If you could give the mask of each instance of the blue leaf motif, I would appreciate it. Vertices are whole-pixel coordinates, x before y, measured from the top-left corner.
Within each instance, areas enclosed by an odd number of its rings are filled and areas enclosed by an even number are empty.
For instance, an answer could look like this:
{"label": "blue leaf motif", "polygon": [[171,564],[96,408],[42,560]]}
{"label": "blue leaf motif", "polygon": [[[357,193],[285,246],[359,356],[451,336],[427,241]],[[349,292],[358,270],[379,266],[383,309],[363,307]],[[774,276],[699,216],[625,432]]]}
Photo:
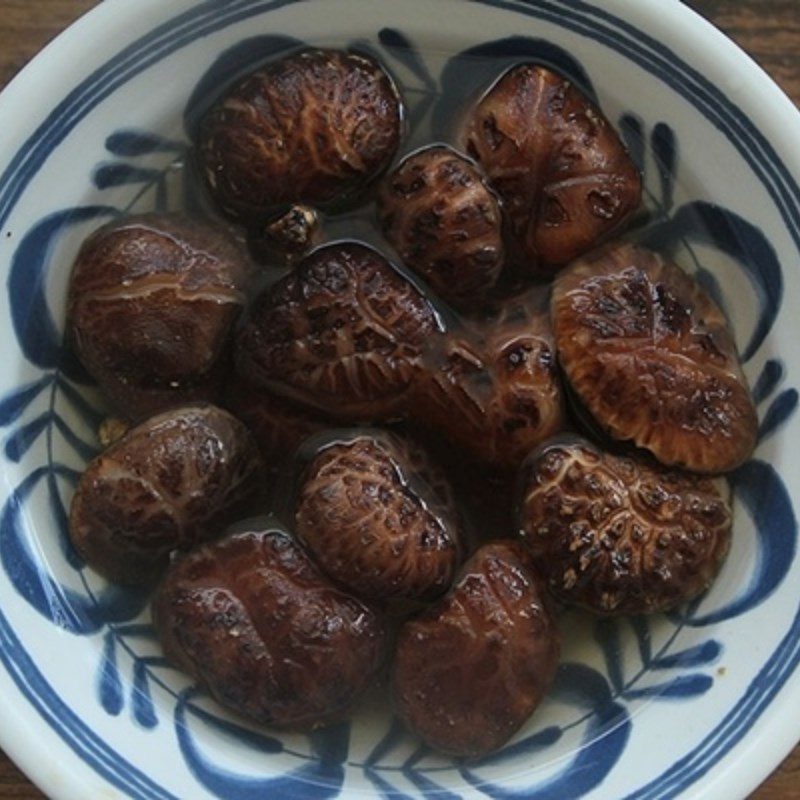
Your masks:
{"label": "blue leaf motif", "polygon": [[31,546],[32,539],[25,525],[24,510],[32,491],[41,480],[52,473],[68,481],[77,482],[78,473],[61,465],[37,468],[12,492],[0,512],[0,561],[14,589],[37,611],[56,625],[74,634],[89,634],[97,631],[110,621],[131,619],[141,611],[148,599],[145,591],[110,587],[93,599],[62,586],[48,573],[44,562]]}
{"label": "blue leaf motif", "polygon": [[784,370],[783,363],[779,360],[775,359],[771,359],[766,362],[762,371],[755,383],[752,390],[753,399],[756,404],[760,404],[765,399],[772,394],[784,376]]}
{"label": "blue leaf motif", "polygon": [[[585,731],[582,745],[573,759],[558,774],[539,784],[513,790],[484,780],[476,770],[465,767],[460,768],[461,775],[478,791],[496,800],[562,800],[567,797],[573,800],[586,794],[601,784],[622,755],[630,735],[631,721],[625,707],[613,701],[610,685],[600,673],[583,664],[568,663],[560,666],[552,691],[554,695],[578,707],[592,712]],[[491,756],[486,762],[492,764]]]}
{"label": "blue leaf motif", "polygon": [[154,729],[158,723],[150,691],[147,667],[141,659],[136,659],[134,666],[134,678],[132,692],[132,709],[134,718],[138,724],[147,729]]}
{"label": "blue leaf motif", "polygon": [[0,400],[0,427],[4,427],[17,419],[41,392],[53,382],[53,374],[49,373],[36,381],[17,388]]}
{"label": "blue leaf motif", "polygon": [[677,143],[672,127],[660,121],[655,126],[651,135],[651,145],[659,177],[661,192],[661,205],[666,212],[672,209],[676,171],[678,162]]}
{"label": "blue leaf motif", "polygon": [[392,717],[392,722],[388,731],[377,743],[365,760],[365,765],[370,766],[380,762],[393,750],[405,740],[407,740],[407,735],[404,726],[396,717]]}
{"label": "blue leaf motif", "polygon": [[[263,800],[266,796],[287,800],[322,800],[339,796],[344,780],[344,762],[349,744],[349,727],[345,724],[311,734],[312,748],[315,756],[306,763],[277,777],[261,778],[239,774],[217,766],[199,750],[187,720],[187,702],[196,690],[190,689],[181,693],[175,708],[174,721],[179,747],[187,765],[196,779],[207,789],[218,797],[228,800]],[[332,741],[332,737],[343,737],[344,741]]]}
{"label": "blue leaf motif", "polygon": [[85,563],[72,545],[68,533],[68,515],[59,489],[56,471],[49,471],[47,475],[49,502],[55,523],[54,528],[57,532],[62,554],[66,562],[71,568],[78,570],[84,567]]}
{"label": "blue leaf motif", "polygon": [[195,86],[184,111],[184,127],[191,140],[196,140],[201,120],[224,91],[243,75],[272,59],[299,49],[305,44],[299,39],[279,34],[267,34],[243,40],[222,53],[214,62]]}
{"label": "blue leaf motif", "polygon": [[619,126],[620,134],[624,142],[630,156],[641,173],[645,168],[645,147],[644,124],[641,118],[631,113],[626,113],[619,119]]}
{"label": "blue leaf motif", "polygon": [[[45,295],[45,276],[53,245],[66,229],[74,225],[100,218],[117,216],[119,211],[109,206],[87,206],[67,209],[48,215],[29,229],[22,239],[12,259],[8,282],[11,315],[15,333],[23,354],[32,363],[44,369],[62,369],[70,378],[86,383],[86,373],[72,354],[62,343],[62,338],[48,307]],[[61,264],[61,268],[68,269],[70,264]]]}
{"label": "blue leaf motif", "polygon": [[721,252],[733,258],[739,265],[754,288],[760,307],[757,323],[748,343],[742,350],[742,360],[746,362],[755,354],[763,343],[773,326],[782,302],[784,290],[781,266],[774,248],[761,230],[730,210],[702,201],[695,201],[681,206],[671,219],[654,226],[646,232],[645,243],[653,249],[673,253],[683,240],[709,243]]}
{"label": "blue leaf motif", "polygon": [[568,51],[546,40],[522,36],[513,36],[474,46],[450,58],[441,73],[441,94],[434,109],[432,137],[448,139],[454,120],[460,119],[469,102],[483,90],[487,89],[504,70],[524,61],[532,61],[546,66],[566,77],[596,103],[597,97],[592,82],[583,67]]}
{"label": "blue leaf motif", "polygon": [[602,649],[608,676],[614,690],[618,692],[623,688],[624,680],[620,659],[622,648],[618,620],[614,618],[599,618],[595,624],[594,637]]}
{"label": "blue leaf motif", "polygon": [[705,694],[713,685],[713,677],[703,674],[680,675],[668,682],[637,689],[629,689],[622,693],[626,699],[631,700],[643,698],[674,699],[682,700],[689,699]]}
{"label": "blue leaf motif", "polygon": [[132,129],[120,129],[108,136],[105,143],[106,150],[115,155],[125,157],[134,157],[159,152],[166,152],[181,153],[186,149],[187,144],[166,138],[151,132]]}
{"label": "blue leaf motif", "polygon": [[97,682],[97,689],[101,705],[108,714],[116,716],[121,713],[124,703],[122,687],[116,656],[116,642],[113,632],[109,630],[104,637],[104,645]]}
{"label": "blue leaf motif", "polygon": [[790,389],[781,393],[773,402],[768,409],[759,427],[758,438],[760,442],[772,435],[793,415],[797,408],[798,402],[798,392],[794,389]]}
{"label": "blue leaf motif", "polygon": [[511,760],[521,755],[533,756],[539,751],[551,747],[559,741],[563,734],[562,728],[554,726],[549,726],[505,747],[486,757],[473,762],[474,767],[488,762],[495,767]]}
{"label": "blue leaf motif", "polygon": [[[11,493],[0,514],[0,561],[16,591],[41,614],[57,625],[73,633],[88,634],[98,630],[102,625],[94,614],[91,603],[57,583],[47,574],[41,561],[30,549],[23,516],[23,510],[32,490],[47,473],[47,468],[39,468],[33,472]],[[69,478],[74,475],[73,471],[55,467],[61,474]]]}
{"label": "blue leaf motif", "polygon": [[373,768],[367,766],[364,770],[364,774],[378,791],[384,800],[413,800],[415,799],[399,790]]}
{"label": "blue leaf motif", "polygon": [[784,580],[794,560],[797,547],[797,522],[788,492],[780,477],[772,466],[759,460],[751,460],[728,476],[735,496],[753,520],[756,529],[758,548],[758,558],[749,582],[735,598],[720,608],[698,616],[698,611],[702,604],[702,598],[690,604],[684,615],[671,615],[674,620],[696,627],[714,624],[735,617],[758,606],[772,594]]}
{"label": "blue leaf motif", "polygon": [[460,795],[455,794],[445,789],[425,775],[420,772],[413,770],[408,770],[403,773],[421,792],[424,792],[426,797],[434,797],[438,800],[461,800]]}
{"label": "blue leaf motif", "polygon": [[54,413],[52,420],[58,430],[73,450],[82,458],[87,462],[92,460],[98,454],[99,449],[96,445],[85,442],[68,426],[60,415]]}
{"label": "blue leaf motif", "polygon": [[420,55],[417,49],[409,39],[401,32],[392,28],[382,28],[377,35],[381,44],[386,49],[399,61],[405,65],[410,71],[420,79],[427,88],[435,90],[436,82],[431,75],[424,60]]}
{"label": "blue leaf motif", "polygon": [[79,391],[74,388],[70,382],[59,375],[57,382],[58,389],[64,398],[69,402],[71,406],[80,416],[83,422],[91,429],[96,430],[106,415],[91,405],[83,396]]}
{"label": "blue leaf motif", "polygon": [[649,617],[644,616],[630,617],[629,621],[634,633],[636,640],[641,662],[645,666],[650,666],[652,655],[652,648]]}
{"label": "blue leaf motif", "polygon": [[100,165],[94,169],[93,181],[97,188],[102,190],[118,186],[144,183],[149,184],[159,180],[162,174],[161,170],[150,168],[143,168],[121,163],[114,162]]}
{"label": "blue leaf motif", "polygon": [[44,431],[48,426],[52,419],[52,413],[44,413],[34,419],[16,430],[6,441],[4,450],[6,455],[11,461],[19,462],[28,451],[35,441]]}
{"label": "blue leaf motif", "polygon": [[679,652],[660,657],[652,661],[650,665],[652,669],[660,670],[682,668],[692,668],[709,665],[718,659],[723,649],[720,643],[713,639]]}

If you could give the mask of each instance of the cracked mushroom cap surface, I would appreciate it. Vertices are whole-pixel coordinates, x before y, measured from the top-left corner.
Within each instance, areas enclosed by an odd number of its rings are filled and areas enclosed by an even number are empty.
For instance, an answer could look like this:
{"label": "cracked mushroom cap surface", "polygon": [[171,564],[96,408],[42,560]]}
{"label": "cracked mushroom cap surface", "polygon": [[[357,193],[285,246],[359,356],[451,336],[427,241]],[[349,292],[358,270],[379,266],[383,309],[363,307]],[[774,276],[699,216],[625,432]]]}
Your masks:
{"label": "cracked mushroom cap surface", "polygon": [[402,130],[403,109],[396,86],[378,62],[366,56],[335,50],[311,49],[285,57],[246,76],[215,104],[202,122],[197,145],[197,157],[211,195],[223,211],[247,223],[261,223],[277,209],[290,203],[326,204],[351,198],[387,168],[397,150]]}
{"label": "cracked mushroom cap surface", "polygon": [[298,537],[312,553],[320,567],[331,577],[357,595],[370,599],[431,599],[443,593],[450,587],[461,558],[461,527],[453,493],[445,476],[422,449],[385,432],[333,432],[326,437],[331,441],[317,452],[303,471],[295,505],[295,529]]}
{"label": "cracked mushroom cap surface", "polygon": [[384,235],[406,265],[425,278],[439,296],[457,308],[468,308],[484,300],[486,292],[493,288],[499,277],[504,263],[503,220],[499,201],[473,162],[446,146],[438,145],[425,148],[409,155],[382,181],[378,196],[378,216]]}
{"label": "cracked mushroom cap surface", "polygon": [[741,465],[752,453],[757,442],[758,422],[755,407],[737,356],[736,345],[724,314],[704,289],[680,267],[648,249],[628,244],[607,247],[571,264],[555,280],[552,299],[552,318],[560,364],[569,385],[596,423],[610,436],[648,450],[662,463],[704,473],[724,473]]}
{"label": "cracked mushroom cap surface", "polygon": [[509,70],[479,101],[469,117],[462,135],[466,152],[479,162],[502,201],[511,226],[512,256],[523,269],[533,274],[549,274],[593,247],[619,229],[641,203],[642,178],[615,130],[597,107],[570,82],[543,66],[524,64]]}
{"label": "cracked mushroom cap surface", "polygon": [[258,299],[236,343],[237,372],[245,379],[335,417],[357,421],[387,417],[403,405],[428,339],[440,330],[436,313],[426,298],[378,252],[358,243],[336,243],[317,249],[285,277],[271,286]]}
{"label": "cracked mushroom cap surface", "polygon": [[731,545],[732,510],[718,480],[663,467],[648,458],[628,458],[605,453],[586,440],[575,437],[560,437],[533,453],[522,469],[518,507],[518,527],[551,593],[564,604],[578,606],[600,614],[642,614],[668,610],[705,592],[717,574]]}
{"label": "cracked mushroom cap surface", "polygon": [[173,550],[186,550],[209,538],[220,534],[224,526],[246,511],[260,488],[264,468],[250,433],[241,422],[223,410],[206,404],[179,408],[160,414],[133,428],[89,464],[79,482],[71,504],[69,523],[70,538],[78,551],[93,569],[114,582],[131,585],[151,583],[163,571]]}

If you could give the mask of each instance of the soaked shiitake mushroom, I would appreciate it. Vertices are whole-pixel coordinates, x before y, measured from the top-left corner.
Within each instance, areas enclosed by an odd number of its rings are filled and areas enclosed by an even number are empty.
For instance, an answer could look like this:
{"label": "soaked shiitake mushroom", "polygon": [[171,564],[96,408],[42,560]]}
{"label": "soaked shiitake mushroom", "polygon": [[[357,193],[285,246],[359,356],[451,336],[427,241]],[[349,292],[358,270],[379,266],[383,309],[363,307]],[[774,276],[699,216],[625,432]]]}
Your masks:
{"label": "soaked shiitake mushroom", "polygon": [[503,222],[498,199],[485,182],[473,163],[448,147],[432,146],[412,154],[382,181],[378,199],[378,216],[384,234],[407,266],[425,278],[438,295],[458,308],[468,308],[485,299],[484,295],[498,280],[504,262]]}
{"label": "soaked shiitake mushroom", "polygon": [[411,408],[411,417],[427,429],[444,436],[479,461],[506,471],[514,471],[534,447],[560,431],[564,424],[564,404],[544,294],[535,290],[505,301],[499,311],[474,328],[452,333],[443,339],[427,369],[419,375]]}
{"label": "soaked shiitake mushroom", "polygon": [[520,531],[552,593],[562,602],[604,614],[638,614],[669,610],[706,590],[718,572],[730,546],[732,511],[715,479],[663,467],[647,457],[630,458],[605,453],[584,439],[572,437],[554,440],[534,452],[523,467],[518,514]]}
{"label": "soaked shiitake mushroom", "polygon": [[331,431],[303,470],[295,504],[295,530],[324,572],[355,594],[370,599],[431,599],[449,589],[460,560],[460,525],[454,499],[446,478],[421,449],[392,435],[376,431]]}
{"label": "soaked shiitake mushroom", "polygon": [[80,360],[116,408],[131,419],[143,418],[173,406],[198,400],[213,400],[218,393],[228,358],[227,351],[233,327],[245,302],[245,292],[250,275],[250,264],[240,247],[223,229],[176,215],[151,214],[128,217],[100,228],[84,242],[74,264],[69,291],[68,336]]}
{"label": "soaked shiitake mushroom", "polygon": [[339,590],[319,572],[305,553],[289,535],[280,530],[241,533],[200,547],[171,566],[156,594],[153,609],[154,623],[168,659],[205,687],[224,706],[263,724],[300,729],[310,729],[342,718],[367,686],[385,659],[386,637],[383,622],[371,607]]}
{"label": "soaked shiitake mushroom", "polygon": [[301,443],[310,436],[334,425],[322,414],[235,377],[225,390],[225,407],[246,425],[254,438],[267,468],[273,471],[284,469]]}
{"label": "soaked shiitake mushroom", "polygon": [[758,423],[756,412],[737,354],[734,340],[723,313],[701,286],[677,265],[642,247],[623,244],[605,248],[572,264],[557,277],[553,290],[552,313],[557,349],[564,374],[581,404],[605,432],[616,439],[629,441],[652,452],[660,462],[707,474],[732,470],[749,458],[756,444]]}
{"label": "soaked shiitake mushroom", "polygon": [[549,273],[584,253],[617,230],[641,204],[641,177],[617,134],[600,110],[570,82],[544,67],[526,64],[517,66],[504,75],[479,102],[469,118],[463,135],[466,151],[480,163],[503,202],[513,235],[512,255],[522,268],[534,274]]}
{"label": "soaked shiitake mushroom", "polygon": [[219,534],[223,526],[245,511],[260,488],[263,466],[245,425],[223,410],[206,404],[178,408],[154,417],[132,429],[90,463],[81,478],[71,504],[68,533],[76,549],[92,568],[113,582],[130,585],[147,583],[158,577],[173,550],[190,548],[205,539]]}
{"label": "soaked shiitake mushroom", "polygon": [[218,101],[202,122],[196,154],[211,195],[223,211],[247,223],[263,223],[276,208],[289,203],[324,204],[349,198],[380,174],[390,163],[399,145],[402,123],[401,103],[397,89],[382,67],[370,57],[339,51],[314,49],[294,54],[266,66],[245,77]]}
{"label": "soaked shiitake mushroom", "polygon": [[437,332],[438,324],[434,309],[422,294],[375,250],[357,243],[338,243],[317,249],[288,275],[274,284],[257,300],[249,320],[238,338],[236,351],[237,369],[243,378],[333,415],[354,421],[386,418],[403,406],[425,341]]}
{"label": "soaked shiitake mushroom", "polygon": [[484,545],[466,562],[452,590],[438,603],[404,625],[398,636],[393,677],[393,694],[396,711],[407,726],[433,748],[450,756],[479,758],[501,747],[526,721],[543,698],[554,677],[560,652],[560,635],[544,602],[529,554],[519,542],[498,542]]}

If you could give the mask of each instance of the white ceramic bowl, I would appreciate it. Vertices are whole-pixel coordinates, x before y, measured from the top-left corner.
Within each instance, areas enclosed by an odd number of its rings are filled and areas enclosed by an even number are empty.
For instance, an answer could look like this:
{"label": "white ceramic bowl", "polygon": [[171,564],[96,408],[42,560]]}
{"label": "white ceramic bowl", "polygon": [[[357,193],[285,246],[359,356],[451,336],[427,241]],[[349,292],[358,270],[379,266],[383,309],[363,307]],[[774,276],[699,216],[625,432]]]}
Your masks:
{"label": "white ceramic bowl", "polygon": [[[800,736],[800,581],[794,501],[800,496],[795,328],[800,308],[800,115],[758,68],[722,35],[675,0],[403,0],[229,0],[225,2],[107,0],[45,50],[0,98],[0,242],[2,364],[0,368],[0,476],[0,744],[51,797],[232,798],[414,797],[577,798],[743,797],[769,773]],[[441,97],[466,99],[477,85],[477,60],[451,58],[465,50],[499,58],[494,67],[528,58],[547,61],[593,89],[607,115],[623,132],[645,171],[651,222],[639,234],[697,272],[728,310],[762,417],[760,443],[754,458],[731,477],[736,507],[733,551],[717,584],[702,600],[669,617],[598,622],[576,614],[564,618],[565,659],[551,696],[509,746],[479,764],[456,765],[417,746],[375,702],[351,722],[308,736],[254,730],[224,713],[163,662],[153,638],[144,599],[109,588],[79,563],[67,544],[64,514],[78,471],[95,450],[96,399],[62,346],[65,286],[75,250],[89,230],[124,210],[181,205],[179,161],[187,146],[185,108],[202,75],[217,80],[233,65],[296,41],[374,50],[399,80],[414,109],[431,97],[435,135],[449,119]],[[406,151],[432,135],[428,117],[418,119]]]}

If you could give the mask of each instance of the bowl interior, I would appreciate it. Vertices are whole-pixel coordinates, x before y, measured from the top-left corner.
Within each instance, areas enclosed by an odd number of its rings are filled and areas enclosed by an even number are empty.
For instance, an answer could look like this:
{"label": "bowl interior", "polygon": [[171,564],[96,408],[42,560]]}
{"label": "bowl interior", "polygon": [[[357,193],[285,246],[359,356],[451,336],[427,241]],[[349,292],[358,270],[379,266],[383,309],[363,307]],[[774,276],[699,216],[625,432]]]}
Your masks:
{"label": "bowl interior", "polygon": [[[731,103],[678,58],[662,51],[670,34],[649,28],[646,34],[604,11],[572,3],[460,2],[377,4],[354,0],[303,3],[257,2],[214,6],[143,4],[143,18],[153,32],[100,67],[66,99],[53,97],[54,112],[18,151],[42,156],[20,179],[17,197],[1,206],[8,243],[6,337],[8,356],[0,378],[0,422],[5,427],[3,474],[11,492],[0,517],[0,591],[4,624],[12,636],[3,663],[28,661],[62,716],[49,724],[62,738],[83,736],[104,743],[103,757],[73,747],[83,761],[125,791],[237,797],[272,791],[278,796],[407,795],[512,797],[649,796],[692,788],[712,770],[731,770],[731,751],[762,716],[795,669],[798,648],[795,495],[796,457],[790,445],[797,426],[790,325],[795,311],[799,192],[793,181],[777,186],[786,171],[765,130],[751,132],[761,151],[729,119]],[[225,713],[165,662],[153,637],[146,597],[106,585],[79,562],[66,538],[66,514],[76,478],[98,448],[95,431],[106,410],[63,343],[64,301],[72,261],[82,239],[102,222],[127,211],[204,208],[186,159],[192,127],[215,93],[243,69],[304,44],[349,47],[374,54],[393,72],[407,103],[409,131],[398,157],[430,141],[451,141],[464,108],[511,64],[531,59],[557,68],[595,97],[645,172],[646,210],[627,235],[669,254],[708,288],[729,316],[762,420],[759,447],[753,459],[727,478],[735,505],[734,546],[719,579],[704,597],[671,615],[601,621],[573,611],[563,616],[564,652],[555,688],[522,731],[500,753],[475,764],[454,763],[423,748],[392,719],[384,686],[376,686],[351,721],[307,735],[263,730]],[[361,238],[382,246],[369,210],[331,220],[328,235]],[[129,8],[112,2],[115,13],[96,14],[97,23],[123,32]],[[97,766],[106,760],[126,768],[106,773]]]}

